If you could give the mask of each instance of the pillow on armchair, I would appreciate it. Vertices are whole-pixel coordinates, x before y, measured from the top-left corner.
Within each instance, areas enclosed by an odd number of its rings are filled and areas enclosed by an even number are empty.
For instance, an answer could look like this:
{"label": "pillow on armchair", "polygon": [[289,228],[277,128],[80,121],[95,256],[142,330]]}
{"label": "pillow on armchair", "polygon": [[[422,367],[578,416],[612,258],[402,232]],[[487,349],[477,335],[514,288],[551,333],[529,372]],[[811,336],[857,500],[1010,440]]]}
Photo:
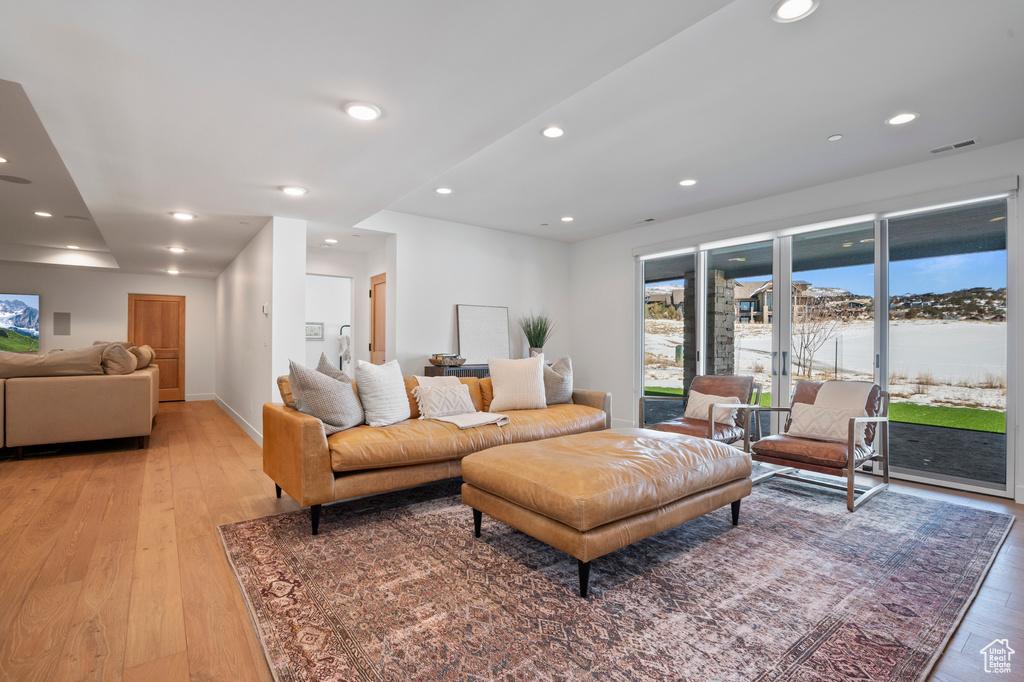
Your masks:
{"label": "pillow on armchair", "polygon": [[[724,396],[708,395],[692,390],[688,396],[683,418],[707,421],[709,409],[713,404],[727,403],[739,405],[741,400],[734,396]],[[733,408],[717,408],[714,415],[716,423],[732,426],[736,426],[735,420],[737,409]]]}

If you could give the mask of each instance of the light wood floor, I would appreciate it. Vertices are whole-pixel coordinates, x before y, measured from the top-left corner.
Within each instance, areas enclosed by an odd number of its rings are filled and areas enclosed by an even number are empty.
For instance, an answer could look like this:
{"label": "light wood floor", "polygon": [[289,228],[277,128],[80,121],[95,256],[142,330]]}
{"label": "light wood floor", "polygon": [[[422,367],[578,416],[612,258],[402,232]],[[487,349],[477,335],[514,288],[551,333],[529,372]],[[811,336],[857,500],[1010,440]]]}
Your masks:
{"label": "light wood floor", "polygon": [[[37,454],[16,462],[10,449],[0,453],[0,680],[109,680],[140,681],[217,680],[240,682],[271,680],[263,654],[216,531],[219,524],[297,509],[295,502],[275,499],[272,482],[262,473],[260,448],[213,402],[162,403],[149,450],[133,450],[134,440],[74,445],[54,454]],[[979,650],[994,639],[1009,638],[1012,649],[1024,652],[1024,526],[1024,506],[976,495],[952,494],[920,486],[897,486],[899,490],[1012,513],[1018,518],[979,595],[947,649],[932,679],[945,681],[987,680]],[[1016,680],[1024,677],[1024,654],[1012,661]]]}

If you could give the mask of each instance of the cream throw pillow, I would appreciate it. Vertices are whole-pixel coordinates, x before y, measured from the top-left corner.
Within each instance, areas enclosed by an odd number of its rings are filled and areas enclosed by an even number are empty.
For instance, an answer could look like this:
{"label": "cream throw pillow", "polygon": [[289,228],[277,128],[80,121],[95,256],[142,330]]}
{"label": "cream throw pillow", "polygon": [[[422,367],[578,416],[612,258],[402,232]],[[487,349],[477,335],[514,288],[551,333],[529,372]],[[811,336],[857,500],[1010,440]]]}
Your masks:
{"label": "cream throw pillow", "polygon": [[[866,416],[864,409],[833,407],[826,407],[801,403],[793,403],[791,410],[790,428],[786,431],[789,435],[826,441],[837,442],[848,442],[848,435],[849,422],[851,418]],[[864,423],[857,427],[856,440],[856,445],[864,445]]]}
{"label": "cream throw pillow", "polygon": [[470,395],[468,386],[461,383],[457,386],[425,386],[421,385],[414,388],[412,392],[416,399],[420,414],[420,419],[435,419],[440,417],[463,414],[474,414],[476,410]]}
{"label": "cream throw pillow", "polygon": [[133,346],[127,349],[137,358],[138,363],[136,369],[143,369],[151,363],[155,357],[155,351],[148,345],[144,345],[140,347]]}
{"label": "cream throw pillow", "polygon": [[[740,404],[740,400],[734,396],[718,396],[690,390],[683,418],[707,421],[709,410],[712,405],[721,403]],[[735,408],[722,408],[715,409],[715,423],[731,426],[736,426],[735,418],[737,413]]]}
{"label": "cream throw pillow", "polygon": [[360,359],[357,363],[355,380],[359,398],[365,413],[366,423],[371,426],[385,426],[408,419],[412,415],[403,377],[397,361],[390,361],[380,365],[375,365]]}
{"label": "cream throw pillow", "polygon": [[543,374],[544,360],[543,354],[539,354],[531,358],[514,360],[506,359],[490,359],[488,363],[493,389],[493,398],[489,408],[489,412],[503,412],[508,410],[543,409],[547,407]]}
{"label": "cream throw pillow", "polygon": [[120,375],[129,374],[135,371],[138,363],[138,359],[122,345],[114,343],[106,346],[102,352],[102,364],[104,373],[108,375]]}

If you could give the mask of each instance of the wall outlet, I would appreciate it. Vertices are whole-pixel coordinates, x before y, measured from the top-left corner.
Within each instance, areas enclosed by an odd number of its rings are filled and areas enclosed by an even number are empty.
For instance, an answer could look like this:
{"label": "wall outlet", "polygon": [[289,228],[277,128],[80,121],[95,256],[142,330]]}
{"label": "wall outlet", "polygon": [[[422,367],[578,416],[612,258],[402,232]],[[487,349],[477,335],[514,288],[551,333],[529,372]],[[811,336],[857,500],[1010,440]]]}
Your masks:
{"label": "wall outlet", "polygon": [[249,412],[250,418],[253,414],[254,406],[252,401],[250,401],[249,406]]}
{"label": "wall outlet", "polygon": [[264,338],[264,346],[267,347],[269,346],[268,335],[265,335]]}

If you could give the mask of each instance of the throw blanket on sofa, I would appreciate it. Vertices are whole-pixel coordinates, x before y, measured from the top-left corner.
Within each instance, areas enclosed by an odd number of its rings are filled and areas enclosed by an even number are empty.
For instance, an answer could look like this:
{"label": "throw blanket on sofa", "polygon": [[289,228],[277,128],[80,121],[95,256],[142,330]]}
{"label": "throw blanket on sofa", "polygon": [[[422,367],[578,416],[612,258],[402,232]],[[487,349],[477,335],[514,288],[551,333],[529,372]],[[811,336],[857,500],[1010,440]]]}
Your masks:
{"label": "throw blanket on sofa", "polygon": [[476,412],[435,418],[435,420],[442,421],[456,425],[461,429],[466,429],[491,424],[495,424],[500,427],[508,424],[510,420],[508,416],[503,414],[483,412]]}

